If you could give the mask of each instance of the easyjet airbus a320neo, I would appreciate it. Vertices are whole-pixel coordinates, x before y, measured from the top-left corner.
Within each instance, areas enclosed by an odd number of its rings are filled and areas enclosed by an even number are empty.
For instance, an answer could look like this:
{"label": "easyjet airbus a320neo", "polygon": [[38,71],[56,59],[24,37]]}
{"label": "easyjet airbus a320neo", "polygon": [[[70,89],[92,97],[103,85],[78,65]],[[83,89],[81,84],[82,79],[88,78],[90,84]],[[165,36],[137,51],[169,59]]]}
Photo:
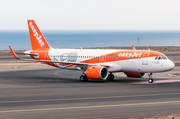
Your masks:
{"label": "easyjet airbus a320neo", "polygon": [[133,77],[140,78],[144,76],[147,72],[149,77],[148,82],[151,83],[153,82],[152,75],[152,73],[165,72],[173,69],[175,65],[172,61],[167,58],[164,54],[159,52],[148,50],[136,50],[133,46],[133,50],[110,50],[88,49],[55,49],[49,46],[49,45],[42,34],[34,21],[35,20],[28,20],[28,25],[30,37],[32,48],[32,50],[28,51],[24,51],[26,52],[22,53],[29,56],[34,59],[22,59],[17,56],[10,46],[9,47],[14,57],[21,60],[27,61],[31,60],[32,61],[36,61],[53,66],[64,69],[67,69],[74,70],[74,69],[82,71],[83,73],[80,77],[80,81],[88,81],[88,79],[95,80],[113,80],[114,78],[113,72],[124,72],[127,76],[128,77]]}

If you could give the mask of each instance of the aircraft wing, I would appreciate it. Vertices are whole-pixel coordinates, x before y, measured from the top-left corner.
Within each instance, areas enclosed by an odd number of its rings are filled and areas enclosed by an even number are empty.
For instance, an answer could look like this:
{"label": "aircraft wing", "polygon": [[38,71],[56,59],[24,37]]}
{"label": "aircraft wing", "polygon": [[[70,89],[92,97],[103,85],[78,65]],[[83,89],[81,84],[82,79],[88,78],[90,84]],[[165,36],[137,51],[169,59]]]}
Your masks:
{"label": "aircraft wing", "polygon": [[37,56],[39,55],[37,54],[33,54],[20,52],[16,52],[16,54],[28,55]]}

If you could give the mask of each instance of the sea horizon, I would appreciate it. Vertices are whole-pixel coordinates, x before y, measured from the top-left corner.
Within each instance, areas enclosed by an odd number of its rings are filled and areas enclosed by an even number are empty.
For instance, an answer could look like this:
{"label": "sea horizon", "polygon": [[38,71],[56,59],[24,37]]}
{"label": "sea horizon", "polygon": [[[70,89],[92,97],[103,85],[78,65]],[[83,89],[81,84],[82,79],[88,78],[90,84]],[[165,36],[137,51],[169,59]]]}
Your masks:
{"label": "sea horizon", "polygon": [[[99,47],[126,47],[134,45],[134,46],[138,46],[138,37],[140,38],[139,42],[140,44],[139,46],[148,46],[146,45],[153,46],[180,46],[180,31],[114,31],[106,31],[108,30],[100,31],[74,31],[48,30],[41,30],[44,36],[51,47],[56,48],[69,49],[67,48],[74,49],[72,48]],[[0,50],[9,50],[8,46],[10,45],[14,50],[29,50],[31,49],[31,45],[29,35],[29,31],[27,30],[20,30],[16,31],[12,30],[13,31],[9,30],[8,31],[4,30],[5,31],[0,31]]]}

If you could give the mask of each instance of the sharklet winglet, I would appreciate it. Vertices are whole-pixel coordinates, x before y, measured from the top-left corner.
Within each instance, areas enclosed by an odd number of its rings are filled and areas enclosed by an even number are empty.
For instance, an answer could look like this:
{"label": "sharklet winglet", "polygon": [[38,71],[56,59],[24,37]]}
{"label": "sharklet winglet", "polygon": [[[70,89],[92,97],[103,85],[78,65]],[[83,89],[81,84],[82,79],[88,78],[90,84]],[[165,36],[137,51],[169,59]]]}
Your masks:
{"label": "sharklet winglet", "polygon": [[9,47],[11,52],[14,58],[19,59],[20,59],[12,49],[10,45]]}
{"label": "sharklet winglet", "polygon": [[137,49],[133,46],[135,45],[132,45],[132,49],[135,50]]}

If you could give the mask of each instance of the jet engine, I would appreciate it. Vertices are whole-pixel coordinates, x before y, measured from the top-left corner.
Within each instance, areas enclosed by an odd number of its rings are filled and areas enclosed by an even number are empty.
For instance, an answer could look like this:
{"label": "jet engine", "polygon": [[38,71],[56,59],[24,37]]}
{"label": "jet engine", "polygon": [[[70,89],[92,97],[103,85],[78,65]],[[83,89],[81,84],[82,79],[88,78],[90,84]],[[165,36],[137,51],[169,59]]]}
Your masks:
{"label": "jet engine", "polygon": [[124,72],[127,76],[128,77],[138,78],[142,78],[145,74],[146,73],[133,72]]}
{"label": "jet engine", "polygon": [[104,67],[98,66],[94,66],[90,67],[87,67],[86,71],[86,75],[88,78],[89,79],[96,79],[105,80],[108,76],[108,69]]}

